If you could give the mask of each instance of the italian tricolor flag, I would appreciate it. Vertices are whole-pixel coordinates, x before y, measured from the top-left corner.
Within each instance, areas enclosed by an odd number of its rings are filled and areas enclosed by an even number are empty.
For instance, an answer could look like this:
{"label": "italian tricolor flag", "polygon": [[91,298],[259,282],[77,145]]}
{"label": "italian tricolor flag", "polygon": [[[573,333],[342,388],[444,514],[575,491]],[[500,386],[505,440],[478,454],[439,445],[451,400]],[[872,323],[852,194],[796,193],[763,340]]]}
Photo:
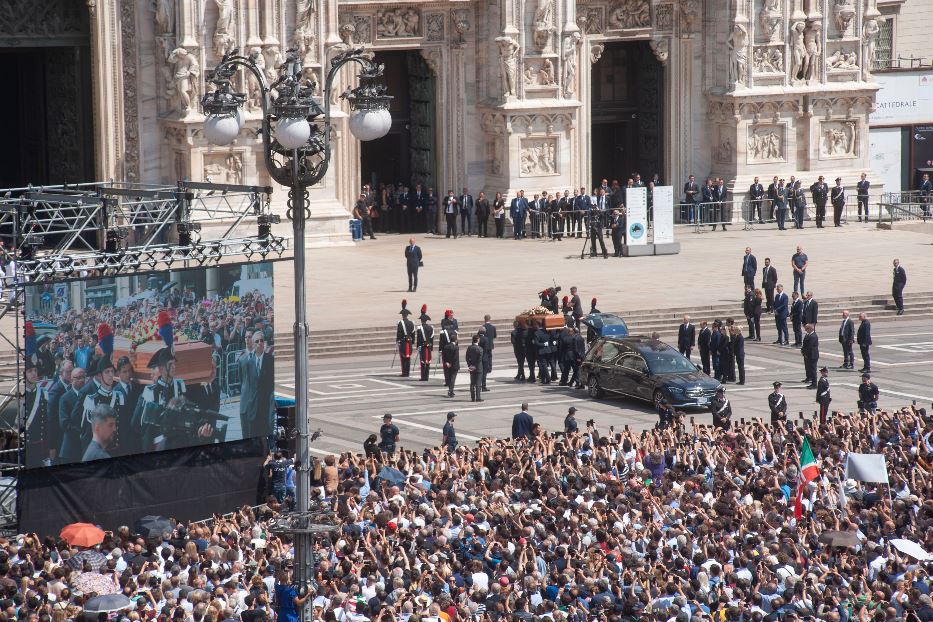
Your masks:
{"label": "italian tricolor flag", "polygon": [[797,493],[795,501],[794,512],[795,518],[799,520],[802,516],[802,498],[804,489],[809,482],[815,479],[819,476],[819,469],[814,457],[807,437],[804,437],[803,443],[800,455],[799,474],[799,480]]}

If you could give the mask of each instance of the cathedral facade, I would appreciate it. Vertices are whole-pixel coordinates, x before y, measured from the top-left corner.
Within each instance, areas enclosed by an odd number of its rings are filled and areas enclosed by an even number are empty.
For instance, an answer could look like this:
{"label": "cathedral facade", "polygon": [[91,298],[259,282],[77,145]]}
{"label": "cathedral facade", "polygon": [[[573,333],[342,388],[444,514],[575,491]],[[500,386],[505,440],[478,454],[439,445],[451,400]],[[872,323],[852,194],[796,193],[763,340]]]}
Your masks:
{"label": "cathedral facade", "polygon": [[[257,84],[243,75],[238,90],[247,93],[244,130],[234,144],[221,148],[206,143],[199,101],[212,68],[233,47],[255,56],[270,79],[289,48],[298,49],[308,76],[320,83],[332,57],[350,46],[365,46],[385,61],[396,121],[386,143],[361,144],[348,132],[346,104],[337,97],[355,80],[353,67],[343,69],[332,92],[334,156],[326,179],[311,191],[312,216],[309,237],[314,245],[347,242],[349,212],[362,183],[422,182],[444,195],[448,189],[513,193],[591,187],[602,177],[623,180],[636,170],[646,178],[655,173],[679,190],[688,175],[723,177],[739,199],[754,176],[795,175],[810,183],[818,174],[853,186],[861,171],[869,172],[868,121],[877,88],[870,70],[880,14],[874,0],[466,0],[391,2],[351,0],[11,0],[22,8],[23,23],[0,25],[0,47],[40,45],[57,39],[56,27],[86,38],[89,80],[87,139],[94,144],[89,168],[97,178],[156,183],[189,180],[270,185],[256,133],[260,120]],[[285,189],[275,189],[273,206],[284,206]],[[31,23],[48,11],[43,27]]]}

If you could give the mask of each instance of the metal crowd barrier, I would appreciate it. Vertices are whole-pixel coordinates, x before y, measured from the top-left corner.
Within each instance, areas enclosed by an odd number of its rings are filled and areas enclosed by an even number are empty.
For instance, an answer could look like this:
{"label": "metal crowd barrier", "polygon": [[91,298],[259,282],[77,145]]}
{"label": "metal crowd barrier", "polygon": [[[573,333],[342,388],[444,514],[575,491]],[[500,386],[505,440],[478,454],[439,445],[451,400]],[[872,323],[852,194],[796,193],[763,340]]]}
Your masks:
{"label": "metal crowd barrier", "polygon": [[905,191],[901,192],[890,192],[882,194],[882,199],[878,204],[878,222],[886,221],[890,223],[897,221],[905,221],[916,220],[925,221],[933,217],[933,197],[918,191]]}

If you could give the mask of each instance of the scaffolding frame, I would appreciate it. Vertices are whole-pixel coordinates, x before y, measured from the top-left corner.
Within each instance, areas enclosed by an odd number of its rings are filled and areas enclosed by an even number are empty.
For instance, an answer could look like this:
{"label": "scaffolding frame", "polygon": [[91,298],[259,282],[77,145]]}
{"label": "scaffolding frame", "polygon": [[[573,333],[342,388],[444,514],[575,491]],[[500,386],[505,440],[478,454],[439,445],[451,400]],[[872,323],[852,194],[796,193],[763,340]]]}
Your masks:
{"label": "scaffolding frame", "polygon": [[[177,267],[216,266],[226,259],[281,258],[289,251],[289,237],[272,234],[270,224],[278,220],[269,213],[272,187],[180,181],[171,186],[112,181],[0,190],[0,239],[12,261],[7,267],[11,274],[0,275],[0,322],[12,314],[15,329],[12,335],[0,330],[0,349],[15,353],[13,364],[0,361],[0,530],[18,528],[17,499],[20,473],[24,467],[25,423],[23,348],[26,290],[29,285],[73,280],[82,276],[129,276]],[[210,225],[210,237],[201,239],[202,226]]]}

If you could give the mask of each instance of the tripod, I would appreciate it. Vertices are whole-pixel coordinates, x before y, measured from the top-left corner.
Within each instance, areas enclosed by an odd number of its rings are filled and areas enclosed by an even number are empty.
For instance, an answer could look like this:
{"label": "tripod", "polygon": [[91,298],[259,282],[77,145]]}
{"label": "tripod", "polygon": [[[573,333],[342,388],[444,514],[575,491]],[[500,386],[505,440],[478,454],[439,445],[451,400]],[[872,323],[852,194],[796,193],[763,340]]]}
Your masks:
{"label": "tripod", "polygon": [[[593,243],[593,237],[599,240],[604,258],[608,256],[603,236],[602,212],[597,210],[594,214],[592,210],[585,214],[584,223],[584,228],[586,232],[584,239],[584,243],[580,256],[582,260],[585,256],[588,243]],[[592,250],[595,256],[595,245]]]}

